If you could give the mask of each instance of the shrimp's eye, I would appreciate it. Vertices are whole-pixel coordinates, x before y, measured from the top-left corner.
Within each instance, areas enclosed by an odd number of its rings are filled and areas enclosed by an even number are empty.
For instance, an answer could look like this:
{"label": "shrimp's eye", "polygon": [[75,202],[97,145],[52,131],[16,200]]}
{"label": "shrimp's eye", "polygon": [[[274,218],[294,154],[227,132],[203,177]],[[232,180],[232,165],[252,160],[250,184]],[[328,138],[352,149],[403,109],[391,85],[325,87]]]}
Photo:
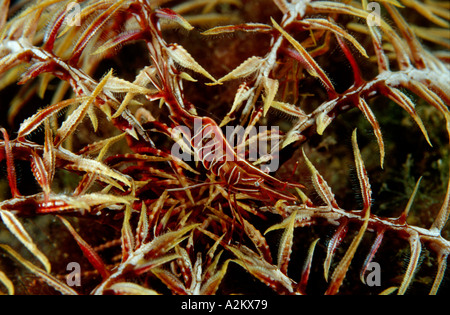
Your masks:
{"label": "shrimp's eye", "polygon": [[264,180],[259,180],[255,182],[254,185],[256,187],[260,187],[261,183],[263,183]]}

